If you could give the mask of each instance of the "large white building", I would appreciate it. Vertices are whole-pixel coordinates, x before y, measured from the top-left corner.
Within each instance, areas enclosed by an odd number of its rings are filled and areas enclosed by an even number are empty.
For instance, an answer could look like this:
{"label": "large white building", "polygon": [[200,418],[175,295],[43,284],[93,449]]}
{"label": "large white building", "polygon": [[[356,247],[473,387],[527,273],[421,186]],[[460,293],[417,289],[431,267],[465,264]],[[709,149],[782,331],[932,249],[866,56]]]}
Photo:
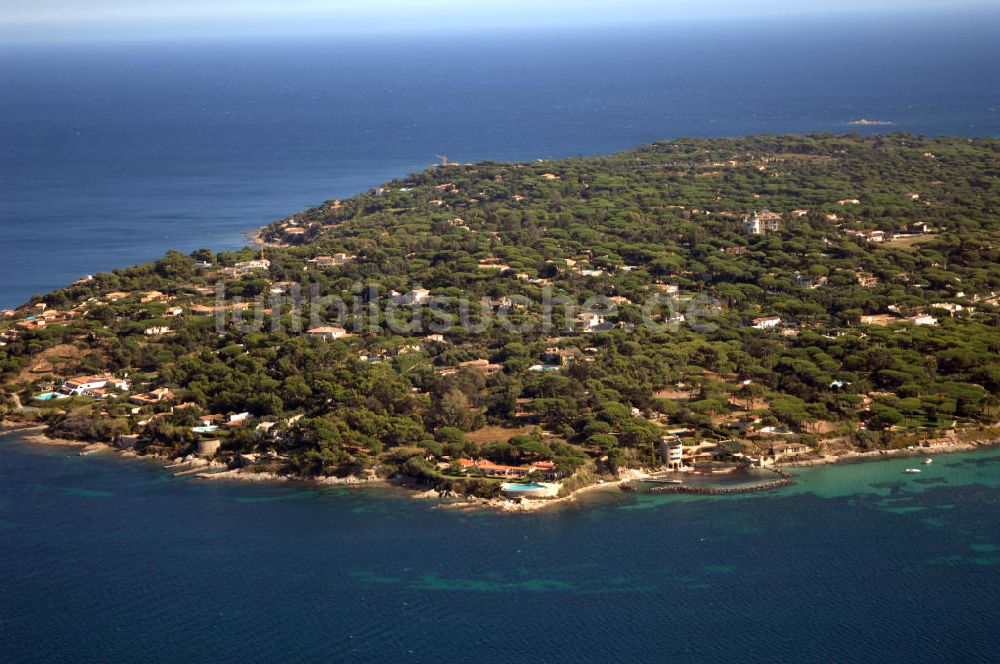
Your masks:
{"label": "large white building", "polygon": [[752,327],[762,330],[772,329],[781,324],[782,320],[780,317],[774,316],[766,317],[755,318],[752,323]]}
{"label": "large white building", "polygon": [[91,393],[95,390],[102,390],[110,388],[127,391],[131,388],[128,380],[116,378],[110,375],[96,375],[79,377],[67,380],[59,389],[60,393],[71,396],[79,396]]}
{"label": "large white building", "polygon": [[257,270],[270,270],[271,262],[267,259],[262,258],[253,260],[235,263],[235,271],[242,274]]}

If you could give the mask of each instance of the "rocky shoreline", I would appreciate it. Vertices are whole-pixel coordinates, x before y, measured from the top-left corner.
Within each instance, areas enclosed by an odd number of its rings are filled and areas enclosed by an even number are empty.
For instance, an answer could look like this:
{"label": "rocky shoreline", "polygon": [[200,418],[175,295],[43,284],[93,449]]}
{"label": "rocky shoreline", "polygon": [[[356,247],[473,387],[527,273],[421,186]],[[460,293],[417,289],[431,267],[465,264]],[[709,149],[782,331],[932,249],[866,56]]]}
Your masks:
{"label": "rocky shoreline", "polygon": [[290,475],[283,475],[271,472],[249,472],[242,468],[230,469],[224,463],[209,467],[226,468],[217,472],[210,472],[204,471],[193,475],[198,479],[216,481],[265,482],[277,483],[290,482],[306,482],[326,486],[362,486],[385,485],[389,484],[386,480],[379,478],[368,478],[351,475],[344,477],[309,477]]}
{"label": "rocky shoreline", "polygon": [[782,463],[775,468],[808,467],[870,461],[899,457],[918,457],[972,451],[993,447],[1000,446],[1000,439],[985,438],[967,441],[956,441],[951,444],[928,448],[904,448],[884,450],[858,451],[852,451],[838,455],[825,455],[809,459],[795,460]]}
{"label": "rocky shoreline", "polygon": [[[631,482],[644,479],[665,469],[621,469],[618,479],[590,484],[579,488],[564,496],[549,498],[487,498],[445,495],[435,489],[418,491],[411,488],[414,500],[439,500],[438,508],[460,510],[490,509],[505,512],[535,512],[569,505],[577,501],[581,495],[598,490],[618,489],[627,493],[724,495],[764,491],[795,484],[784,468],[790,468],[865,462],[888,458],[910,456],[915,457],[971,451],[999,446],[1000,439],[981,439],[930,448],[910,448],[864,452],[854,451],[839,455],[827,455],[815,458],[786,462],[772,468],[782,479],[747,487],[702,487],[678,485],[661,486],[643,490],[634,487]],[[342,477],[310,477],[250,471],[244,468],[230,468],[227,464],[190,455],[183,457],[171,458],[153,455],[140,455],[130,450],[121,450],[109,444],[51,437],[44,432],[48,427],[44,425],[4,421],[0,425],[0,437],[20,434],[23,441],[33,444],[52,445],[81,448],[81,454],[100,451],[114,452],[126,457],[163,463],[166,469],[175,470],[174,476],[213,481],[233,481],[259,483],[307,482],[322,486],[367,487],[376,486],[406,486],[382,478],[352,476]]]}

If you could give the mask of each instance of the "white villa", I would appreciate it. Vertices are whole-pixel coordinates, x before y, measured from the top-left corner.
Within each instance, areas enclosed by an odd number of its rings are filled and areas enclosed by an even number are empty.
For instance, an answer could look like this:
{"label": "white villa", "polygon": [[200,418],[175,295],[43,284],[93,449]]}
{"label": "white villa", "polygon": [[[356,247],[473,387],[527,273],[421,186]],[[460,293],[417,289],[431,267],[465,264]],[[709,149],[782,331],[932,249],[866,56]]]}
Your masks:
{"label": "white villa", "polygon": [[234,268],[236,272],[243,274],[256,270],[270,270],[271,262],[267,259],[261,258],[258,259],[236,263]]}
{"label": "white villa", "polygon": [[394,303],[407,305],[422,304],[430,301],[430,291],[425,289],[413,289],[403,295],[393,290],[390,297]]}
{"label": "white villa", "polygon": [[755,318],[752,323],[752,327],[762,330],[772,329],[781,324],[782,320],[780,317],[774,316],[765,317]]}
{"label": "white villa", "polygon": [[339,327],[333,327],[325,326],[311,329],[307,331],[308,336],[311,338],[327,341],[338,339],[348,336],[350,336],[346,329]]}
{"label": "white villa", "polygon": [[84,376],[67,380],[59,389],[60,393],[70,396],[78,396],[82,395],[97,396],[103,395],[96,390],[104,390],[112,388],[127,392],[131,388],[128,380],[116,378],[110,375],[106,374],[104,375]]}

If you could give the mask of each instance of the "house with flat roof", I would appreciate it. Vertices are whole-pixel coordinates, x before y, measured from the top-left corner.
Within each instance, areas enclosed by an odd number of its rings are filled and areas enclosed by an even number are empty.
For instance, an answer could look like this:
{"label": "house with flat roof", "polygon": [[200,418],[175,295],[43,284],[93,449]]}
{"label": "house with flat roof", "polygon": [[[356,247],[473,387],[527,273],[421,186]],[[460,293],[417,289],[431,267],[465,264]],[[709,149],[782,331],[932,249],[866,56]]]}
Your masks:
{"label": "house with flat roof", "polygon": [[775,328],[781,324],[782,320],[779,316],[768,316],[766,317],[761,317],[753,319],[752,324],[752,328],[763,330],[771,329]]}
{"label": "house with flat roof", "polygon": [[70,396],[93,395],[107,396],[106,390],[111,388],[125,392],[129,391],[130,385],[127,380],[117,378],[109,374],[76,377],[65,381],[59,389],[60,393]]}
{"label": "house with flat roof", "polygon": [[329,341],[349,336],[349,334],[347,330],[341,327],[322,326],[320,327],[313,328],[307,331],[307,335],[311,338],[325,341]]}
{"label": "house with flat roof", "polygon": [[235,263],[234,270],[237,274],[244,274],[258,270],[269,270],[271,265],[270,259],[263,258]]}
{"label": "house with flat roof", "polygon": [[928,314],[917,314],[906,318],[907,321],[914,325],[921,326],[936,326],[938,322],[937,318]]}
{"label": "house with flat roof", "polygon": [[502,365],[490,363],[487,359],[478,359],[469,361],[461,362],[456,366],[460,369],[469,369],[486,375],[490,375],[498,373],[503,369]]}
{"label": "house with flat roof", "polygon": [[413,289],[404,294],[392,291],[390,295],[393,302],[397,304],[410,305],[422,304],[430,301],[430,291],[425,289]]}
{"label": "house with flat roof", "polygon": [[778,441],[771,444],[771,452],[773,456],[791,456],[808,453],[811,449],[808,445],[800,442],[788,441]]}
{"label": "house with flat roof", "polygon": [[307,262],[319,268],[339,267],[348,264],[357,260],[357,256],[341,252],[336,253],[331,256],[326,255],[318,256],[308,260]]}

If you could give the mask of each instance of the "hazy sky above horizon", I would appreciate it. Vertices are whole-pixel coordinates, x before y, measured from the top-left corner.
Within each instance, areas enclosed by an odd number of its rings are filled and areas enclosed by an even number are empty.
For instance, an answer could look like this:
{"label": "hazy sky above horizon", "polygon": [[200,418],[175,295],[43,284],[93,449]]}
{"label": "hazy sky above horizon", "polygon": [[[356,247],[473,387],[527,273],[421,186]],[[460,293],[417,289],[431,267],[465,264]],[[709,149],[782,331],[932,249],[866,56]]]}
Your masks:
{"label": "hazy sky above horizon", "polygon": [[930,10],[995,8],[996,0],[815,0],[806,4],[798,0],[761,0],[753,4],[742,0],[619,0],[615,2],[584,0],[375,0],[0,0],[0,38],[17,40],[134,39],[165,37],[233,37],[265,35],[371,33],[386,32],[484,31],[502,29],[568,28],[607,25],[642,25],[703,21],[718,21],[832,14],[866,15],[892,13],[915,17]]}

